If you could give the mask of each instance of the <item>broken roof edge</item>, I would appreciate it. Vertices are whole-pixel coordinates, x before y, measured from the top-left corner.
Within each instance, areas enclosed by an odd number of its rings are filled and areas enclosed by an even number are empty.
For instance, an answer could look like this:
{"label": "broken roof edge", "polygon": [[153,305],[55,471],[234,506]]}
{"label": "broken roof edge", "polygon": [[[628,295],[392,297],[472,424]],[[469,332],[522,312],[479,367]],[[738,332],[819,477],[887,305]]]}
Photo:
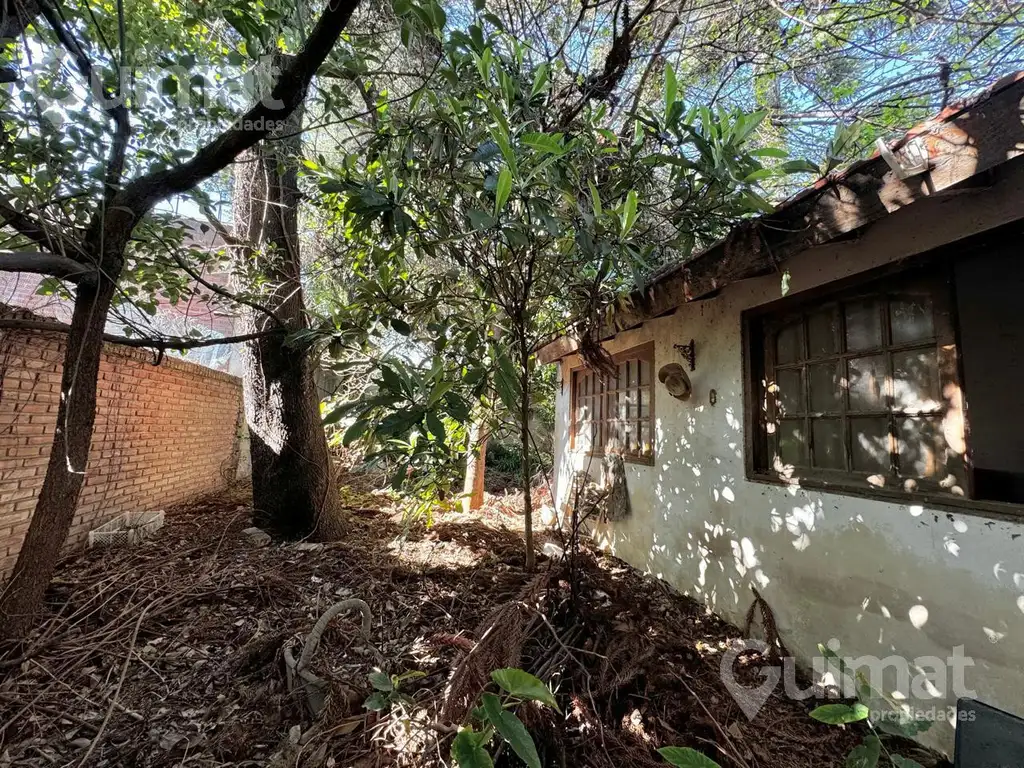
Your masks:
{"label": "broken roof edge", "polygon": [[[779,271],[783,261],[800,252],[828,242],[881,219],[921,199],[931,197],[1024,153],[1024,70],[1002,78],[979,94],[947,107],[933,117],[911,128],[899,139],[887,145],[898,160],[912,141],[927,153],[928,171],[901,180],[877,151],[872,156],[826,176],[782,202],[774,212],[741,222],[723,239],[658,276],[645,290],[631,293],[631,309],[615,311],[611,322],[601,329],[601,341],[655,318],[669,313],[685,303],[707,297],[730,283]],[[548,364],[577,351],[577,342],[565,335],[538,349],[538,361]]]}

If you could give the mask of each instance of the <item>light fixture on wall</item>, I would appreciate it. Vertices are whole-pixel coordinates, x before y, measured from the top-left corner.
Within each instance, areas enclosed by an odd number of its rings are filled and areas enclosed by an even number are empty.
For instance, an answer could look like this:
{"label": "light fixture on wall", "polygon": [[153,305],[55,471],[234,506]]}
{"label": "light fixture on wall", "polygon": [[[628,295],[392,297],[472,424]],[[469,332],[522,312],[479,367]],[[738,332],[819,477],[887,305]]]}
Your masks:
{"label": "light fixture on wall", "polygon": [[664,384],[669,394],[677,399],[685,401],[689,399],[692,393],[692,386],[689,378],[683,367],[677,363],[672,363],[662,366],[658,373],[659,381]]}

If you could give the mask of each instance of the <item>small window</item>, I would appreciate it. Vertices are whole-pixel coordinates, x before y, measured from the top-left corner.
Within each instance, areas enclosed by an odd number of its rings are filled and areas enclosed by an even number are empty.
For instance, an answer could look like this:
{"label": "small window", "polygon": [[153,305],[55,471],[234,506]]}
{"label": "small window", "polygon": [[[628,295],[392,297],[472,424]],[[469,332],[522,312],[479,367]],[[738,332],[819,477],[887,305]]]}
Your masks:
{"label": "small window", "polygon": [[602,375],[585,367],[572,370],[572,448],[585,449],[591,454],[617,453],[632,461],[649,462],[653,460],[653,343],[615,355],[616,375]]}
{"label": "small window", "polygon": [[939,279],[890,280],[886,283],[837,295],[760,318],[752,325],[753,345],[760,360],[751,359],[760,416],[756,431],[755,470],[784,479],[812,478],[831,484],[912,492],[926,491],[966,497],[968,486],[962,396],[957,371],[957,353],[950,312],[948,283]]}

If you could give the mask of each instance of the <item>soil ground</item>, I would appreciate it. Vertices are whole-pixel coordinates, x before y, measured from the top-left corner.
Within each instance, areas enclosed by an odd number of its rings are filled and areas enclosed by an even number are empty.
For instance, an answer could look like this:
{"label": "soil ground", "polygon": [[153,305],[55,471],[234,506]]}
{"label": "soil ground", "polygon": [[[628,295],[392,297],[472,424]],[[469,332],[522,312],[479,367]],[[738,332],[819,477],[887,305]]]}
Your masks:
{"label": "soil ground", "polygon": [[[519,667],[538,675],[556,690],[563,715],[530,704],[519,713],[533,735],[545,766],[664,766],[655,748],[669,745],[694,747],[728,768],[840,766],[863,734],[857,728],[827,727],[808,718],[811,702],[793,702],[773,693],[755,719],[748,721],[719,678],[722,653],[741,632],[698,604],[616,559],[584,549],[576,558],[539,557],[535,573],[525,572],[519,495],[492,496],[480,514],[440,513],[430,527],[404,524],[394,500],[353,475],[341,492],[351,520],[346,540],[324,545],[277,543],[260,546],[244,533],[252,512],[245,487],[168,511],[164,529],[135,548],[95,550],[65,560],[52,586],[47,620],[26,646],[0,660],[0,766],[352,766],[447,765],[451,725],[464,721],[494,668]],[[312,721],[301,692],[288,692],[284,649],[298,649],[317,619],[332,602],[352,597],[363,599],[372,611],[370,638],[361,636],[359,613],[342,613],[325,630],[312,667],[330,686],[326,709]],[[379,713],[362,706],[372,690],[367,676],[378,668],[389,674],[420,672],[401,686],[407,699]],[[755,681],[764,658],[750,653],[740,659],[738,675]],[[521,765],[513,755],[498,753],[496,765]],[[912,755],[927,766],[928,755]]]}

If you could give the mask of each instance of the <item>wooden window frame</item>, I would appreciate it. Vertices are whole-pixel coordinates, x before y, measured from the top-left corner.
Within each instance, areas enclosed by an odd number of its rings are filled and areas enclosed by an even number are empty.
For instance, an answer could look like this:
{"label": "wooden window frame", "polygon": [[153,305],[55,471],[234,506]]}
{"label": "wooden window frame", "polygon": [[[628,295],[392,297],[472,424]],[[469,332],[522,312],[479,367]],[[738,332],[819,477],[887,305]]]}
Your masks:
{"label": "wooden window frame", "polygon": [[[1024,513],[1024,504],[973,498],[968,414],[961,412],[965,450],[961,457],[964,465],[964,497],[925,486],[916,490],[907,490],[902,487],[876,487],[851,473],[801,467],[789,478],[783,477],[771,468],[768,440],[762,438],[769,406],[764,377],[769,353],[765,324],[786,313],[807,312],[850,297],[861,291],[867,292],[884,281],[931,278],[944,285],[946,327],[936,327],[936,348],[941,340],[947,348],[946,359],[939,358],[940,387],[951,380],[960,388],[962,403],[967,399],[960,355],[959,324],[956,312],[955,284],[952,271],[953,259],[967,250],[962,243],[957,249],[930,253],[897,265],[890,265],[744,311],[741,319],[745,418],[744,452],[747,478],[755,482],[822,490],[858,497],[974,514],[993,519],[1019,522]],[[868,355],[869,351],[859,350],[843,357]],[[805,398],[810,398],[805,379]],[[807,352],[806,332],[802,341]],[[845,333],[841,325],[836,334]],[[886,312],[883,323],[889,324]]]}
{"label": "wooden window frame", "polygon": [[[620,455],[626,462],[653,466],[655,457],[655,437],[654,433],[656,392],[654,366],[654,341],[629,348],[611,356],[615,365],[642,360],[647,362],[651,380],[645,383],[639,382],[636,388],[627,386],[624,390],[618,387],[616,382],[615,388],[603,388],[598,396],[603,399],[622,391],[648,389],[649,393],[648,418],[644,419],[627,417],[626,421],[634,422],[640,428],[646,423],[651,447],[649,454],[634,453],[620,450],[606,452],[613,455]],[[581,364],[573,367],[569,370],[570,402],[570,450],[577,451],[577,438],[579,427],[577,416],[579,394],[577,383],[578,374],[591,372]],[[593,457],[602,457],[606,454],[605,443],[595,449],[592,445],[585,455]],[[600,418],[599,423],[606,424],[620,419]],[[582,397],[594,397],[591,393]]]}

